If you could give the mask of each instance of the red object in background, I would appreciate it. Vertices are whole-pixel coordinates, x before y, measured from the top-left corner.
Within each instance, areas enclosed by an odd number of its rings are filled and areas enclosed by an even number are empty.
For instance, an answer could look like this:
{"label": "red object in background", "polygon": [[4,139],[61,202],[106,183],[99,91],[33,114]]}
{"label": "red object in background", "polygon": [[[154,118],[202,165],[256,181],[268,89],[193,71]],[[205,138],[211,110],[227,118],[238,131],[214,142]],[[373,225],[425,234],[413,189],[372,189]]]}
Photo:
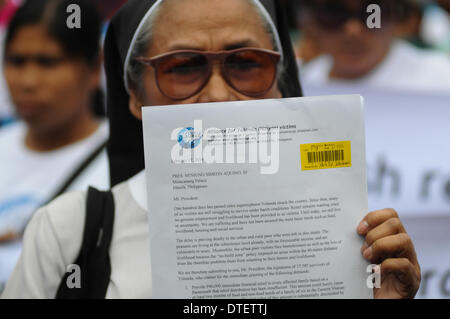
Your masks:
{"label": "red object in background", "polygon": [[19,7],[22,1],[20,0],[5,0],[3,5],[0,10],[0,26],[1,28],[5,28],[8,24],[15,12]]}
{"label": "red object in background", "polygon": [[110,20],[115,13],[127,0],[94,0],[102,17],[104,21],[106,21]]}

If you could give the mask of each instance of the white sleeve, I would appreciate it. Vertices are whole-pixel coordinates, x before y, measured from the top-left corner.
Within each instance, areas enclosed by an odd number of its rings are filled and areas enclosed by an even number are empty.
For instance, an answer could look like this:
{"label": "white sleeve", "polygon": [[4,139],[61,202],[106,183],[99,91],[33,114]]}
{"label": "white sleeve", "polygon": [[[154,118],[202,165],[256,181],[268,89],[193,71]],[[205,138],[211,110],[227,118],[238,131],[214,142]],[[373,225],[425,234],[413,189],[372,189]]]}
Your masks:
{"label": "white sleeve", "polygon": [[6,298],[54,298],[58,289],[60,282],[66,271],[68,265],[74,263],[79,253],[83,234],[85,215],[85,193],[68,193],[61,196],[48,205],[38,210],[30,221],[25,231],[23,241],[23,248],[17,264],[9,280],[1,297]]}

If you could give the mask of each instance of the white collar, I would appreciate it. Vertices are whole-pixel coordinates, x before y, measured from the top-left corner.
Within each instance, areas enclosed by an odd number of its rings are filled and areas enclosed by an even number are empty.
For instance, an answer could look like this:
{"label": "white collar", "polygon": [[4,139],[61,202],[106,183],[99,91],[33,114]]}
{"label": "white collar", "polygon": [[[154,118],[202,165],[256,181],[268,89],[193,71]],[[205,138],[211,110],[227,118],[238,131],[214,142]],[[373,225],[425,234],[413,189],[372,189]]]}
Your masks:
{"label": "white collar", "polygon": [[137,174],[133,177],[128,180],[128,184],[129,190],[133,198],[142,209],[146,211],[148,207],[147,202],[146,178],[145,170],[143,170]]}

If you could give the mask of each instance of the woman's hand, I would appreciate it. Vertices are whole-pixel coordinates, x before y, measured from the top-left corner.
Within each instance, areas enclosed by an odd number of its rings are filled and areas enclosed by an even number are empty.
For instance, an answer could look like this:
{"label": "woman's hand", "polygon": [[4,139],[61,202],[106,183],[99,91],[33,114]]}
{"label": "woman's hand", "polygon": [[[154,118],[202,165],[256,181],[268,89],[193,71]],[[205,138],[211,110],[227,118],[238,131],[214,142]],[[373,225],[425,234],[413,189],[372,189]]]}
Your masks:
{"label": "woman's hand", "polygon": [[381,288],[374,288],[374,298],[414,298],[419,287],[421,276],[420,268],[412,241],[406,231],[395,210],[391,209],[384,209],[369,213],[364,218],[359,225],[357,229],[357,233],[365,237],[365,242],[361,249],[363,256],[373,264],[379,264],[381,269]]}

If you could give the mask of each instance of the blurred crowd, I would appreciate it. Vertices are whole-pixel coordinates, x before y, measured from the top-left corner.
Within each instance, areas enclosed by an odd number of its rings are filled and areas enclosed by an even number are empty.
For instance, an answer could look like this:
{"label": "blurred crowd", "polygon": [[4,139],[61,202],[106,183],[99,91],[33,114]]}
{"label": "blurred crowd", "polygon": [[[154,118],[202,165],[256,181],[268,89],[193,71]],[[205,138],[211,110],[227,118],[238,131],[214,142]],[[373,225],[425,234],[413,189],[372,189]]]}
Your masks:
{"label": "blurred crowd", "polygon": [[[127,0],[104,0],[90,1],[89,11],[83,12],[83,26],[78,33],[67,33],[62,3],[71,3],[64,0],[27,0],[36,2],[36,6],[18,15],[14,14],[24,0],[0,0],[0,28],[2,68],[0,79],[0,292],[20,253],[22,232],[34,211],[60,194],[69,190],[84,190],[90,185],[103,189],[109,189],[109,172],[105,146],[109,135],[104,101],[105,87],[103,77],[101,40],[110,17]],[[308,96],[310,87],[326,87],[336,83],[347,86],[362,86],[409,92],[450,93],[450,0],[360,0],[281,0],[286,8],[286,20],[290,27],[297,58],[303,91]],[[366,8],[373,3],[379,4],[381,28],[367,28],[367,20],[371,14]]]}
{"label": "blurred crowd", "polygon": [[416,90],[427,92],[450,92],[450,28],[449,1],[443,0],[435,2],[414,0],[378,1],[380,11],[379,28],[369,28],[368,23],[377,18],[375,11],[366,10],[373,1],[346,1],[304,0],[302,1],[286,1],[292,9],[288,12],[294,12],[290,19],[292,25],[296,25],[293,37],[300,66],[301,79],[306,95],[310,86],[326,86],[335,84],[353,86],[405,91]]}

